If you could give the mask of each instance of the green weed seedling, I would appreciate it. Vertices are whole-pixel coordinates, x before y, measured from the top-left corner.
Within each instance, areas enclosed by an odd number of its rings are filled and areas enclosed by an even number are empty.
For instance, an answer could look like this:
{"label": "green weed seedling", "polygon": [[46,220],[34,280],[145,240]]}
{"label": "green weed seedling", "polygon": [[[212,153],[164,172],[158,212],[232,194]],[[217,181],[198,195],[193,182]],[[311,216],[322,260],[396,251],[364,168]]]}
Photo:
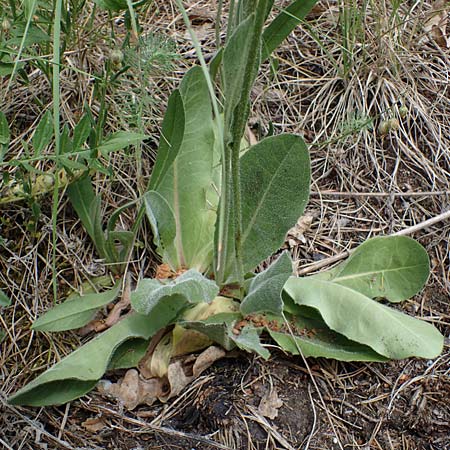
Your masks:
{"label": "green weed seedling", "polygon": [[[207,67],[195,38],[201,66],[190,69],[170,98],[163,124],[158,156],[143,203],[153,231],[154,242],[163,262],[173,274],[165,279],[141,279],[131,294],[133,312],[40,375],[10,398],[11,403],[37,406],[64,403],[83,395],[93,388],[109,368],[137,366],[146,351],[147,341],[161,333],[169,353],[158,368],[158,376],[164,376],[170,354],[181,334],[193,329],[208,338],[205,345],[215,342],[227,349],[237,347],[269,358],[270,352],[260,339],[261,332],[267,334],[285,351],[306,356],[332,358],[345,361],[379,361],[411,357],[434,358],[442,351],[443,337],[433,326],[379,302],[380,297],[394,304],[414,295],[422,288],[429,275],[429,261],[425,250],[413,240],[402,236],[373,238],[362,244],[347,260],[331,270],[303,278],[293,276],[289,253],[282,253],[266,270],[254,275],[255,268],[280,248],[287,232],[302,214],[309,197],[310,163],[307,147],[300,136],[285,134],[268,137],[249,148],[242,140],[249,112],[250,92],[260,65],[306,15],[316,1],[295,0],[265,27],[273,2],[266,0],[239,0],[229,14],[226,42]],[[83,302],[76,302],[70,312],[74,325],[80,326],[75,305],[79,304],[79,314],[87,315]],[[118,286],[102,296],[104,302],[118,294]],[[87,300],[97,308],[101,302],[96,298]],[[181,12],[188,23],[186,12],[178,1]]]}

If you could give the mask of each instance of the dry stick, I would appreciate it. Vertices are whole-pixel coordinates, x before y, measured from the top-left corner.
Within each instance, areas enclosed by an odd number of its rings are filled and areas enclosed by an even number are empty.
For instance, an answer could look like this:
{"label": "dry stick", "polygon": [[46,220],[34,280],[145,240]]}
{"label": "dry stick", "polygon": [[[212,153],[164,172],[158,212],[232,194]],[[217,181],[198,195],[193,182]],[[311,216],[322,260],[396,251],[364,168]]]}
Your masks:
{"label": "dry stick", "polygon": [[419,192],[415,191],[397,192],[392,193],[384,192],[352,192],[330,191],[314,191],[309,194],[314,197],[330,196],[335,197],[423,197],[447,195],[450,195],[450,191],[429,191]]}
{"label": "dry stick", "polygon": [[[450,211],[447,211],[434,217],[407,228],[404,229],[392,234],[391,236],[398,236],[409,235],[414,233],[427,227],[435,224],[446,219],[450,218]],[[313,272],[322,268],[328,266],[349,256],[354,250],[353,249],[344,252],[340,254],[336,255],[330,257],[315,263],[313,263],[303,268],[297,272],[297,275],[304,275]]]}

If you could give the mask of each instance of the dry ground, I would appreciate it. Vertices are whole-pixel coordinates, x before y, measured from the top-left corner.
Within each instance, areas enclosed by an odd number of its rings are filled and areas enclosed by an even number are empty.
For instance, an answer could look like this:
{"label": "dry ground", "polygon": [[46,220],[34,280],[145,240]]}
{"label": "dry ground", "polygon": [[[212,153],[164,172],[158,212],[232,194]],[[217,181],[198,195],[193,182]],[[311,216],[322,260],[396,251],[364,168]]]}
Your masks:
{"label": "dry ground", "polygon": [[[63,407],[17,408],[7,405],[6,397],[81,343],[76,333],[47,334],[31,332],[30,323],[52,304],[52,236],[50,199],[42,197],[39,221],[34,223],[29,204],[19,202],[1,206],[0,287],[12,297],[12,306],[3,310],[0,321],[7,334],[0,348],[0,447],[7,449],[320,449],[450,449],[450,405],[449,220],[421,228],[412,235],[429,251],[432,274],[423,293],[399,306],[405,311],[435,324],[446,337],[444,353],[434,361],[410,360],[381,364],[343,363],[321,359],[304,361],[278,352],[268,363],[242,352],[218,362],[173,401],[128,412],[96,391]],[[331,262],[328,257],[343,254],[371,236],[394,233],[450,210],[450,50],[430,25],[438,23],[443,36],[450,35],[447,9],[439,2],[407,1],[395,12],[391,2],[321,1],[303,26],[297,29],[277,54],[278,67],[264,67],[253,92],[254,107],[250,123],[253,136],[259,139],[272,126],[275,132],[288,131],[302,134],[310,144],[313,174],[312,194],[301,233],[291,233],[285,242],[295,259],[299,273],[309,272]],[[150,7],[141,20],[146,32],[173,39],[179,56],[171,70],[152,68],[150,80],[133,70],[108,92],[110,130],[127,128],[135,117],[129,101],[135,96],[146,96],[142,122],[157,143],[158,127],[170,87],[176,85],[186,68],[195,63],[195,56],[173,3],[160,0]],[[97,109],[90,74],[99,72],[111,46],[106,14],[97,13],[96,33],[82,33],[67,52],[61,78],[64,121],[74,125],[84,102]],[[95,275],[107,273],[65,198],[61,196],[57,228],[58,294],[62,300],[68,291]],[[14,138],[10,150],[17,159],[23,155],[21,139],[29,140],[38,119],[51,104],[48,80],[37,70],[32,69],[30,85],[13,83],[1,107],[12,126]],[[113,177],[98,175],[95,180],[105,199],[105,214],[136,196],[151,170],[155,145],[151,143],[142,148],[142,159],[116,153],[112,160]],[[187,2],[196,28],[208,53],[214,42],[213,1]],[[129,271],[135,276],[152,273],[156,264],[143,231]],[[269,398],[278,405],[278,416],[272,420],[261,413],[260,402]],[[380,123],[395,118],[391,131],[380,133]],[[125,36],[122,23],[115,22],[117,40]],[[347,32],[342,31],[343,6],[347,5]],[[135,220],[132,212],[122,220],[125,228]],[[2,80],[0,87],[6,93],[7,78]],[[40,166],[51,169],[49,161]]]}

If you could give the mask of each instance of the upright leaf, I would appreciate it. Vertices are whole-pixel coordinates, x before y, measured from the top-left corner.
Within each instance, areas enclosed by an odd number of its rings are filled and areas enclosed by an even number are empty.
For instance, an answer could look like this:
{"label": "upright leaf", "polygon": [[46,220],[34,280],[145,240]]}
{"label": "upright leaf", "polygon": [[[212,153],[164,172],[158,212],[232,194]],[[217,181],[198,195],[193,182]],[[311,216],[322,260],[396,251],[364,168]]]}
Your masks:
{"label": "upright leaf", "polygon": [[[238,26],[231,37],[226,46],[223,53],[223,88],[225,100],[224,104],[225,122],[225,131],[230,129],[231,124],[234,111],[241,99],[243,88],[245,72],[243,69],[247,63],[251,40],[254,21],[254,15],[251,15]],[[230,135],[227,139],[231,139]]]}
{"label": "upright leaf", "polygon": [[91,131],[92,124],[91,122],[91,118],[89,114],[85,114],[80,120],[75,127],[73,133],[73,147],[75,152],[79,151],[88,138]]}
{"label": "upright leaf", "polygon": [[202,272],[210,267],[212,259],[214,225],[218,200],[217,187],[217,178],[219,171],[219,161],[220,155],[216,153],[214,129],[210,98],[206,81],[200,67],[193,67],[184,77],[180,87],[180,94],[183,102],[185,115],[185,130],[181,146],[175,159],[158,185],[157,191],[166,201],[173,211],[176,228],[176,237],[173,243],[167,246],[166,251],[171,261],[176,261],[176,268],[194,268]]}
{"label": "upright leaf", "polygon": [[169,98],[167,109],[163,121],[160,141],[156,161],[153,168],[149,184],[149,190],[155,190],[172,164],[180,149],[185,131],[185,116],[183,100],[179,90],[174,90]]}
{"label": "upright leaf", "polygon": [[175,245],[174,241],[176,236],[176,226],[174,214],[170,206],[164,197],[162,197],[157,191],[148,191],[144,196],[144,202],[147,216],[153,231],[154,242],[157,247],[157,251],[161,256],[164,262],[170,265],[175,270],[177,266],[177,259],[172,260],[171,255],[166,252],[166,249]]}
{"label": "upright leaf", "polygon": [[351,340],[369,346],[378,353],[389,358],[400,359],[414,356],[426,358],[433,358],[439,355],[442,350],[443,342],[443,337],[436,328],[429,324],[381,304],[347,287],[332,282],[311,278],[293,278],[289,279],[285,286],[285,292],[297,304],[314,308],[319,311],[328,327]]}
{"label": "upright leaf", "polygon": [[265,139],[254,146],[241,157],[242,220],[243,230],[242,238],[244,271],[248,272],[254,269],[259,263],[281,247],[287,232],[296,222],[303,212],[309,197],[310,171],[309,155],[305,144],[299,136],[289,135],[280,135]]}
{"label": "upright leaf", "polygon": [[280,316],[283,311],[283,302],[281,296],[284,285],[292,274],[292,262],[288,252],[284,252],[281,256],[264,271],[256,275],[251,281],[248,293],[241,304],[241,312],[243,316],[263,312],[271,312]]}
{"label": "upright leaf", "polygon": [[279,14],[265,30],[263,34],[262,61],[268,58],[271,54],[306,16],[317,2],[319,0],[297,0],[292,2],[289,6],[283,9]]}
{"label": "upright leaf", "polygon": [[398,302],[414,296],[424,285],[428,278],[429,272],[429,258],[424,248],[413,239],[403,236],[389,236],[369,239],[358,247],[345,262],[327,272],[319,274],[319,278],[351,288],[371,298],[382,297],[392,302]]}
{"label": "upright leaf", "polygon": [[49,110],[45,112],[39,123],[33,136],[32,142],[35,155],[39,155],[42,151],[50,142],[53,136],[53,120],[52,115]]}

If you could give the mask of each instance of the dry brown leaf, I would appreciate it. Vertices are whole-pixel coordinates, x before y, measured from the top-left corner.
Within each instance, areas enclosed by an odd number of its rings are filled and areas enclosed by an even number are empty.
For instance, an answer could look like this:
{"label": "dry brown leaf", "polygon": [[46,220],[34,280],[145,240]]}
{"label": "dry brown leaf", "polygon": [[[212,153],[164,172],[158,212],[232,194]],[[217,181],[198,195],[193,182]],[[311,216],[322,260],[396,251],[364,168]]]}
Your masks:
{"label": "dry brown leaf", "polygon": [[446,31],[448,20],[448,4],[446,0],[438,0],[433,3],[430,14],[428,19],[424,25],[424,30],[427,35],[437,43],[440,47],[445,48],[450,48],[450,39],[446,36]]}
{"label": "dry brown leaf", "polygon": [[306,243],[306,239],[304,235],[311,227],[313,221],[315,217],[315,213],[308,212],[299,218],[295,226],[288,231],[288,237],[291,237],[304,244]]}
{"label": "dry brown leaf", "polygon": [[278,409],[284,404],[279,398],[277,392],[275,388],[273,388],[262,397],[258,409],[259,413],[263,416],[273,420],[277,417],[278,413]]}
{"label": "dry brown leaf", "polygon": [[91,433],[96,433],[106,427],[106,425],[103,420],[103,419],[95,417],[94,417],[86,420],[87,421],[82,422],[82,426],[88,431],[93,432]]}
{"label": "dry brown leaf", "polygon": [[180,394],[183,389],[216,361],[226,355],[225,351],[219,347],[211,346],[198,356],[189,355],[173,362],[168,366],[167,376],[161,377],[155,377],[148,379],[143,379],[135,368],[127,371],[124,377],[116,383],[112,383],[106,380],[102,380],[97,387],[100,393],[114,397],[128,409],[131,410],[142,404],[151,405],[158,399],[162,402],[166,402],[167,400]]}

